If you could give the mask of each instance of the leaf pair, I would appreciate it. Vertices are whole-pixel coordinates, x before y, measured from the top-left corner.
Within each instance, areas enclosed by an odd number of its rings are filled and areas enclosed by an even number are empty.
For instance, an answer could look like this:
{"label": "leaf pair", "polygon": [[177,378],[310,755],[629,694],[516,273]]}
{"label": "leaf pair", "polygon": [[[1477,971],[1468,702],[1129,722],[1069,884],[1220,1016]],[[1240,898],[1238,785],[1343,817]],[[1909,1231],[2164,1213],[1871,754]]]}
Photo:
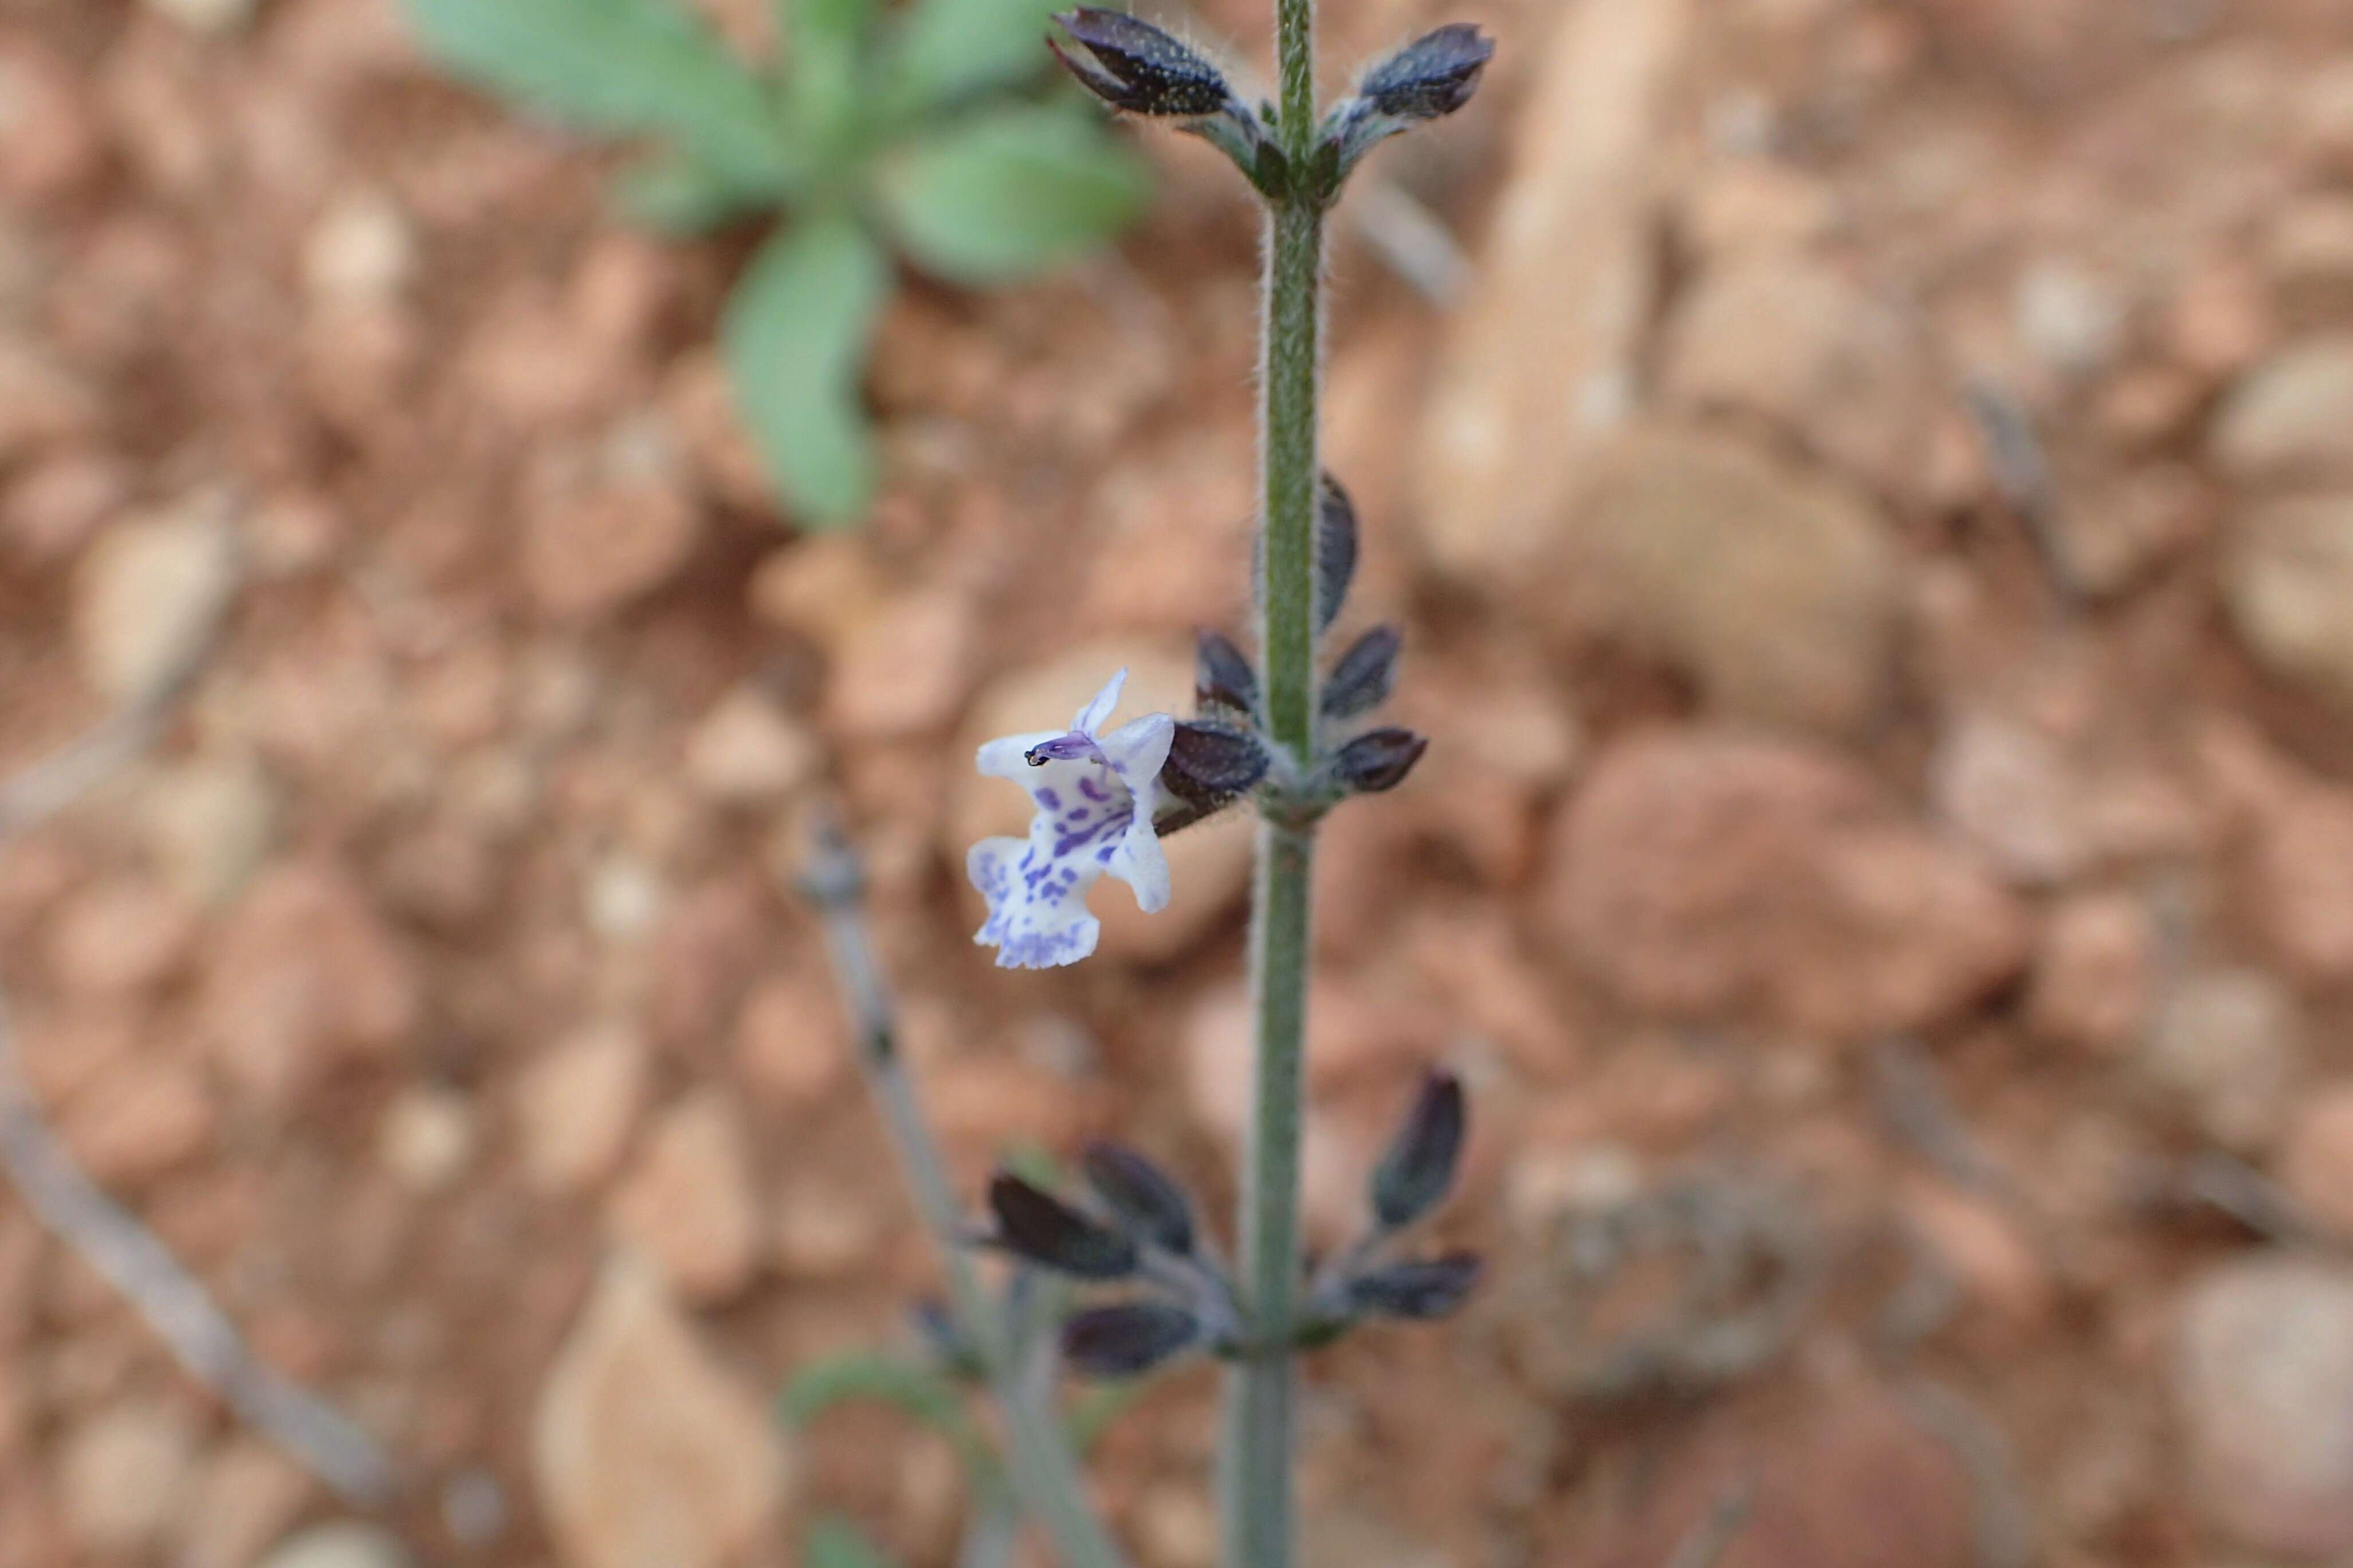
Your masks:
{"label": "leaf pair", "polygon": [[422,37],[461,78],[593,133],[652,139],[661,153],[626,179],[624,203],[641,220],[691,233],[758,211],[790,206],[794,214],[751,262],[721,321],[723,353],[747,430],[786,502],[807,521],[836,525],[861,516],[876,487],[878,461],[860,389],[875,329],[894,282],[893,252],[952,285],[992,287],[1062,264],[1100,245],[1139,214],[1149,194],[1145,165],[1077,104],[1005,96],[1038,78],[1048,58],[1040,44],[1051,0],[924,0],[884,15],[872,0],[778,0],[784,58],[773,71],[739,59],[678,0],[405,0]]}

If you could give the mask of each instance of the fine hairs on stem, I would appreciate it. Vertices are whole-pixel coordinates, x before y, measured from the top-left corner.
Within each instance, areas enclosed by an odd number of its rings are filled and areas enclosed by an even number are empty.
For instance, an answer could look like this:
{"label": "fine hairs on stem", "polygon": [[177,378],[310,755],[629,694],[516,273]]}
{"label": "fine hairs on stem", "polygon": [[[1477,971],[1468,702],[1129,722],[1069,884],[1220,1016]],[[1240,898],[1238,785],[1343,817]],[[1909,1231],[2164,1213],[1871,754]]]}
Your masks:
{"label": "fine hairs on stem", "polygon": [[[1230,1568],[1290,1568],[1296,1555],[1294,1386],[1298,1356],[1372,1318],[1433,1320],[1461,1305],[1478,1275],[1470,1256],[1399,1257],[1399,1244],[1448,1194],[1464,1139],[1463,1094],[1451,1074],[1430,1074],[1369,1182],[1366,1230],[1311,1282],[1300,1244],[1299,1195],[1314,845],[1318,820],[1347,798],[1396,787],[1429,743],[1403,728],[1361,726],[1393,689],[1401,638],[1377,626],[1326,663],[1323,640],[1345,600],[1357,554],[1356,514],[1345,489],[1317,463],[1324,225],[1349,173],[1376,143],[1466,104],[1493,49],[1472,26],[1441,26],[1368,66],[1352,93],[1319,114],[1315,95],[1314,0],[1276,0],[1278,100],[1252,107],[1201,51],[1125,12],[1082,7],[1061,16],[1052,48],[1079,81],[1112,108],[1202,137],[1234,161],[1264,209],[1256,662],[1220,632],[1200,634],[1194,717],[1150,714],[1111,729],[1126,671],[1115,673],[1068,727],[1002,737],[979,748],[979,771],[1023,785],[1036,808],[1029,833],[974,845],[966,868],[990,911],[976,938],[1006,967],[1059,967],[1092,954],[1101,931],[1085,900],[1104,874],[1127,883],[1147,913],[1171,896],[1162,837],[1246,800],[1259,815],[1249,946],[1255,1058],[1231,1269],[1215,1255],[1181,1189],[1137,1150],[1092,1145],[1082,1161],[1089,1193],[1073,1203],[1010,1171],[990,1181],[985,1244],[1030,1269],[1124,1292],[1062,1318],[1059,1360],[1080,1376],[1131,1377],[1187,1354],[1210,1353],[1228,1363],[1218,1478],[1223,1562]],[[956,1238],[967,1234],[890,1037],[887,1008],[855,912],[855,863],[830,839],[813,857],[811,878],[860,1035],[861,1065],[927,1222],[944,1242],[955,1316],[1001,1413],[1020,1500],[1072,1565],[1117,1562],[1116,1546],[1087,1510],[1076,1468],[1051,1419],[1054,1339],[1025,1356],[1009,1310],[1015,1290],[992,1300]]]}

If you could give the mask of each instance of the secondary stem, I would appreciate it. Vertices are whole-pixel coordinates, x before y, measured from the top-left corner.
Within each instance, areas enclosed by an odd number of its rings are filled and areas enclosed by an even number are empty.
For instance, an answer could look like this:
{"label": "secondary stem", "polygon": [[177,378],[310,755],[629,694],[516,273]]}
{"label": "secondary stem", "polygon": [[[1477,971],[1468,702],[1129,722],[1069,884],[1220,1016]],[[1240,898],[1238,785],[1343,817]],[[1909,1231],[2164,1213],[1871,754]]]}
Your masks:
{"label": "secondary stem", "polygon": [[857,1037],[855,1054],[917,1209],[940,1254],[955,1324],[981,1357],[1004,1424],[1007,1468],[1020,1501],[1053,1541],[1066,1568],[1123,1568],[1121,1553],[1088,1502],[1077,1464],[1052,1410],[1050,1381],[1024,1376],[1008,1323],[1002,1321],[958,1237],[962,1212],[897,1044],[890,1003],[859,907],[860,871],[847,845],[822,834],[808,864],[806,888],[824,920],[828,949]]}
{"label": "secondary stem", "polygon": [[[1299,1179],[1313,838],[1313,826],[1285,815],[1278,808],[1259,828],[1251,952],[1256,1041],[1253,1101],[1240,1181],[1240,1265],[1249,1343],[1229,1377],[1220,1480],[1227,1568],[1290,1568],[1295,1542],[1293,1333],[1299,1272]],[[1313,196],[1292,195],[1272,202],[1266,257],[1261,426],[1263,552],[1261,643],[1268,733],[1302,773],[1314,765],[1316,739],[1315,544],[1322,215]],[[1306,168],[1316,132],[1313,73],[1314,0],[1276,0],[1282,142],[1293,168]]]}

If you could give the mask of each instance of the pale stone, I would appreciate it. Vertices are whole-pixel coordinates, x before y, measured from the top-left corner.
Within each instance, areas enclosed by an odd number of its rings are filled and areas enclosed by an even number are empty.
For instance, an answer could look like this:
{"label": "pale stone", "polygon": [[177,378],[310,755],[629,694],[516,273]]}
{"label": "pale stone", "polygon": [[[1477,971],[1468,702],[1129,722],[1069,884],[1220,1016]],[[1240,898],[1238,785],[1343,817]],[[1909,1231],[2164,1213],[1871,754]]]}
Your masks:
{"label": "pale stone", "polygon": [[2275,1135],[2287,1110],[2299,1063],[2301,1025],[2294,1001],[2271,976],[2252,969],[2212,969],[2184,976],[2161,998],[2137,1060],[2144,1079],[2209,1138],[2226,1148],[2247,1153],[2260,1152]]}
{"label": "pale stone", "polygon": [[311,1526],[278,1545],[257,1568],[414,1568],[414,1560],[396,1536],[379,1525],[344,1521]]}
{"label": "pale stone", "polygon": [[972,608],[956,590],[940,588],[914,591],[892,600],[847,635],[837,656],[828,692],[828,711],[833,724],[849,736],[870,739],[910,736],[932,731],[952,722],[976,677],[977,625]]}
{"label": "pale stone", "polygon": [[304,279],[315,300],[342,308],[378,306],[398,293],[407,283],[417,266],[417,243],[413,226],[396,202],[378,191],[359,191],[340,197],[322,214],[306,238],[303,254]]}
{"label": "pale stone", "polygon": [[2191,1287],[2181,1304],[2174,1380],[2185,1436],[2189,1483],[2208,1516],[2239,1542],[2256,1551],[2333,1562],[2353,1544],[2353,1275],[2333,1263],[2271,1254],[2232,1261],[2211,1269]]}
{"label": "pale stone", "polygon": [[177,1527],[180,1568],[248,1568],[299,1514],[313,1485],[307,1472],[276,1447],[257,1437],[236,1437],[219,1447],[205,1460],[192,1489],[190,1503]]}
{"label": "pale stone", "polygon": [[144,1400],[117,1404],[78,1426],[65,1439],[59,1460],[61,1494],[67,1525],[73,1537],[93,1554],[133,1553],[152,1545],[175,1516],[195,1457],[196,1435],[191,1421],[175,1408]]}
{"label": "pale stone", "polygon": [[164,876],[184,899],[200,906],[216,907],[234,900],[267,857],[278,833],[279,797],[259,763],[247,753],[206,754],[159,772],[141,800],[142,825],[150,851]]}
{"label": "pale stone", "polygon": [[1567,645],[1583,629],[1602,628],[1693,675],[1714,707],[1726,714],[1777,724],[1840,731],[1865,722],[1883,704],[1900,603],[1896,556],[1870,505],[1827,477],[1790,468],[1744,446],[1711,436],[1659,431],[1630,434],[1591,457],[1578,503],[1541,564],[1506,590],[1535,623]]}
{"label": "pale stone", "polygon": [[1461,309],[1439,363],[1423,432],[1417,516],[1428,553],[1446,572],[1493,586],[1508,581],[1551,533],[1591,443],[1629,414],[1657,289],[1652,244],[1662,132],[1688,52],[1694,9],[1689,0],[1653,0],[1642,5],[1587,5],[1563,14],[1548,42],[1530,51],[1533,79],[1513,132],[1506,182],[1481,253],[1477,284]]}
{"label": "pale stone", "polygon": [[724,804],[758,804],[781,798],[808,781],[822,764],[816,739],[754,686],[741,686],[732,691],[702,718],[687,738],[685,761],[687,776],[706,797]]}
{"label": "pale stone", "polygon": [[2347,410],[2353,407],[2353,335],[2309,339],[2283,350],[2257,364],[2232,389],[2217,416],[2212,440],[2214,458],[2227,474],[2243,480],[2308,481],[2353,478],[2353,445],[2346,439]]}
{"label": "pale stone", "polygon": [[148,696],[191,662],[207,639],[237,585],[238,550],[223,498],[201,495],[160,516],[111,525],[94,542],[76,570],[72,634],[82,673],[94,689],[119,702]]}
{"label": "pale stone", "polygon": [[676,1294],[702,1303],[732,1298],[748,1283],[758,1260],[761,1226],[744,1134],[731,1103],[714,1089],[692,1092],[657,1119],[633,1169],[614,1194],[609,1211],[616,1232],[658,1263]]}
{"label": "pale stone", "polygon": [[650,1268],[624,1253],[610,1260],[542,1389],[533,1423],[532,1460],[541,1504],[568,1568],[716,1568],[754,1543],[784,1500],[787,1463],[763,1397],[730,1378],[698,1341]]}
{"label": "pale stone", "polygon": [[403,1090],[388,1107],[379,1126],[378,1156],[384,1167],[406,1186],[427,1194],[446,1189],[463,1174],[472,1161],[478,1138],[478,1122],[470,1099],[459,1090],[420,1084]]}
{"label": "pale stone", "polygon": [[617,1166],[645,1099],[651,1064],[648,1045],[636,1032],[612,1024],[586,1027],[558,1043],[526,1069],[517,1088],[516,1105],[524,1174],[536,1189],[553,1194],[579,1194],[600,1184]]}
{"label": "pale stone", "polygon": [[[2353,619],[2344,610],[2353,599],[2353,490],[2331,494],[2284,498],[2263,504],[2240,518],[2231,531],[2223,574],[2224,600],[2233,625],[2257,659],[2277,675],[2317,687],[2342,704],[2353,704]],[[2348,382],[2345,409],[2353,409],[2353,382]]]}

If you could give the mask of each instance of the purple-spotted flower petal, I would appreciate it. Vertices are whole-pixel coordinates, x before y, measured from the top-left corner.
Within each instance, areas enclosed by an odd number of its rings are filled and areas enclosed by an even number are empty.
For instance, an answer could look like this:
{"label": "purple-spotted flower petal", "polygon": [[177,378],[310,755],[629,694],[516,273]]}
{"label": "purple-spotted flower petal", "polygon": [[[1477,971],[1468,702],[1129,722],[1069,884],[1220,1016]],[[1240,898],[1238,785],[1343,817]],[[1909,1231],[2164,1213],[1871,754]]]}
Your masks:
{"label": "purple-spotted flower petal", "polygon": [[976,759],[981,773],[1018,782],[1029,792],[1036,812],[1028,837],[992,837],[974,846],[968,856],[967,873],[988,904],[989,914],[974,941],[998,948],[997,963],[1002,967],[1050,967],[1071,963],[1092,953],[1101,924],[1086,909],[1087,891],[1106,870],[1130,885],[1145,913],[1164,908],[1170,893],[1167,862],[1152,826],[1158,780],[1174,736],[1175,721],[1165,714],[1148,715],[1105,733],[1101,729],[1116,704],[1127,673],[1122,668],[1075,717],[1072,730],[1007,736],[982,745]]}

